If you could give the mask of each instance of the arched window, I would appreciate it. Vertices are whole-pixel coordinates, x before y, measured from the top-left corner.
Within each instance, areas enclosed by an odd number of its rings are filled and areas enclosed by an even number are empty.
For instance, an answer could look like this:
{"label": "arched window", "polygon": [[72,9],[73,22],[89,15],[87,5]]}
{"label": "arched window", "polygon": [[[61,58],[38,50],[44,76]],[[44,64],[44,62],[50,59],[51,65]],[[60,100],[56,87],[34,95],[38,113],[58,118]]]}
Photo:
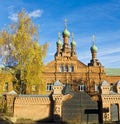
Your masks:
{"label": "arched window", "polygon": [[64,70],[63,65],[60,65],[60,72],[63,72]]}
{"label": "arched window", "polygon": [[68,65],[65,65],[64,70],[64,72],[68,72]]}
{"label": "arched window", "polygon": [[74,72],[74,68],[73,65],[71,65],[69,71],[70,72]]}

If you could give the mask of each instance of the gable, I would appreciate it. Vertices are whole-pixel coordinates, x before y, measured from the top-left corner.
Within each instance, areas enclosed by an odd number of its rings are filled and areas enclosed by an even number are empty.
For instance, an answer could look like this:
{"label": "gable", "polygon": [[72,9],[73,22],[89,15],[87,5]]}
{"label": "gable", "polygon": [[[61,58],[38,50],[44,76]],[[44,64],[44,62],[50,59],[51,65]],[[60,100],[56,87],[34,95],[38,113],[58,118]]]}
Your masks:
{"label": "gable", "polygon": [[78,59],[77,62],[77,67],[79,68],[83,67],[87,67],[87,65],[86,65],[80,61]]}
{"label": "gable", "polygon": [[44,70],[44,72],[55,72],[55,61],[54,60],[45,65]]}

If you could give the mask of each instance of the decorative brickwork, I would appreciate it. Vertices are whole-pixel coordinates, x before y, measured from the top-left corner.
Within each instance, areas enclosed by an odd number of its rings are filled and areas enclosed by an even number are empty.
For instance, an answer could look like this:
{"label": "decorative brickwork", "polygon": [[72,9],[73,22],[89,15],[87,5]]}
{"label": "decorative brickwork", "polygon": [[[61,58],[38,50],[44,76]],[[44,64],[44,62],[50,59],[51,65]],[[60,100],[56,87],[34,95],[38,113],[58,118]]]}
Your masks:
{"label": "decorative brickwork", "polygon": [[[115,92],[111,90],[110,89],[110,84],[105,81],[102,83],[101,89],[102,89],[101,99],[102,97],[102,102],[103,116],[103,121],[114,121],[112,120],[118,121],[120,117],[119,118],[120,110],[120,97],[119,90],[116,92]],[[118,106],[116,111],[113,113],[119,116],[117,117],[112,116],[113,112],[112,114],[112,108],[111,110],[112,106],[113,105],[117,105]],[[119,81],[116,87],[118,88],[119,86]]]}
{"label": "decorative brickwork", "polygon": [[50,116],[50,106],[51,102],[49,96],[42,96],[36,95],[38,96],[33,95],[29,96],[31,95],[26,96],[28,95],[20,95],[16,97],[14,107],[14,117],[17,118],[26,118],[36,120],[40,120],[45,118],[49,118]]}

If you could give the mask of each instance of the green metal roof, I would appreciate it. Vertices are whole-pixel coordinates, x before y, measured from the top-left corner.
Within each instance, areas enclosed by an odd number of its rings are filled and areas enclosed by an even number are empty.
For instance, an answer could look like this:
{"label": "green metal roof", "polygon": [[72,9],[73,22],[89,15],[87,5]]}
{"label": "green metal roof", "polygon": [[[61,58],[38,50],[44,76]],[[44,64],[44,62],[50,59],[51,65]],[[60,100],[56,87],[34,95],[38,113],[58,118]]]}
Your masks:
{"label": "green metal roof", "polygon": [[120,76],[120,68],[105,68],[106,75],[115,76]]}
{"label": "green metal roof", "polygon": [[71,43],[71,44],[75,46],[76,46],[76,43],[73,39]]}
{"label": "green metal roof", "polygon": [[97,52],[98,50],[98,48],[93,44],[91,48],[90,47],[91,52]]}
{"label": "green metal roof", "polygon": [[70,37],[70,33],[67,29],[66,27],[65,30],[63,32],[63,36],[65,36]]}

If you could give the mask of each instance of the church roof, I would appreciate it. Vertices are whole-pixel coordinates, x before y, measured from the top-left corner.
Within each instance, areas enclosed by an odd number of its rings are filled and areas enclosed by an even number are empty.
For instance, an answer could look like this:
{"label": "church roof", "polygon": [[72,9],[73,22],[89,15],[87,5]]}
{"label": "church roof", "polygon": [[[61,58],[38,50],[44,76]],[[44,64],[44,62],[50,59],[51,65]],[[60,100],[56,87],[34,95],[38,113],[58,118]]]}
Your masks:
{"label": "church roof", "polygon": [[102,83],[102,86],[108,86],[110,84],[106,83],[108,82],[104,80]]}
{"label": "church roof", "polygon": [[111,94],[117,94],[117,93],[111,90],[110,93]]}
{"label": "church roof", "polygon": [[6,94],[17,95],[17,93],[13,90],[9,92]]}
{"label": "church roof", "polygon": [[90,47],[91,52],[97,52],[98,50],[98,49],[94,43],[91,48]]}
{"label": "church roof", "polygon": [[105,68],[106,75],[111,76],[120,76],[120,68]]}
{"label": "church roof", "polygon": [[58,79],[54,84],[54,86],[62,86],[62,84]]}
{"label": "church roof", "polygon": [[66,27],[62,34],[64,35],[62,36],[65,36],[70,37],[70,33],[67,29]]}
{"label": "church roof", "polygon": [[117,86],[120,86],[120,79],[117,84]]}

